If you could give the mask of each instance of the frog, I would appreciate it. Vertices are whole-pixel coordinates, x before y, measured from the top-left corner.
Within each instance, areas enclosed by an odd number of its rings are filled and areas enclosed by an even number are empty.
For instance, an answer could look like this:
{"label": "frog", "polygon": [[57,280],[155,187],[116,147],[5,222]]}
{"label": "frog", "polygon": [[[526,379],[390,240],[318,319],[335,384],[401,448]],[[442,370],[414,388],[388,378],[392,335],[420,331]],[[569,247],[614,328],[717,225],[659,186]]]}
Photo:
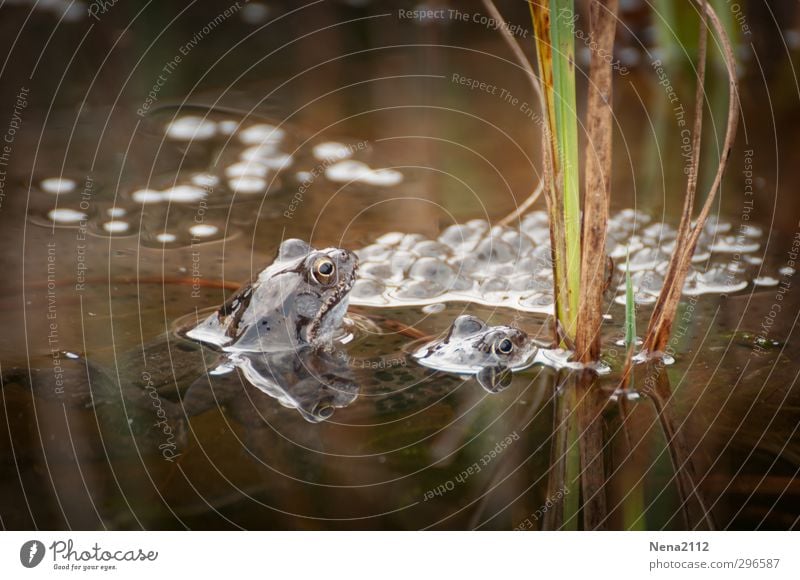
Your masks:
{"label": "frog", "polygon": [[422,345],[411,355],[420,364],[435,370],[465,376],[474,376],[482,387],[490,392],[497,392],[509,385],[511,372],[522,370],[532,365],[536,361],[540,346],[524,331],[514,326],[504,325],[491,326],[476,316],[464,314],[457,317],[443,337],[435,339]]}
{"label": "frog", "polygon": [[276,259],[253,280],[242,287],[214,312],[199,324],[184,333],[189,339],[212,345],[230,353],[267,353],[293,351],[313,345],[330,344],[341,325],[348,307],[349,295],[357,276],[358,260],[355,254],[340,248],[315,249],[300,239],[288,239],[280,245]]}

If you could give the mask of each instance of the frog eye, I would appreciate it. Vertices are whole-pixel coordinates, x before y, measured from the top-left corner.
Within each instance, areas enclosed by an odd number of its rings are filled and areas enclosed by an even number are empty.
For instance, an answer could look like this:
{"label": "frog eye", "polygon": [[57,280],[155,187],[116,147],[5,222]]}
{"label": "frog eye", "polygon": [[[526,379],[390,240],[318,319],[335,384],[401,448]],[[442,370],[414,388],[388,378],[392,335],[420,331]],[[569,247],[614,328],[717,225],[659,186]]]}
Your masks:
{"label": "frog eye", "polygon": [[503,338],[494,344],[494,349],[495,353],[499,354],[506,355],[510,354],[513,350],[513,344],[511,340],[507,338]]}
{"label": "frog eye", "polygon": [[315,280],[322,284],[329,284],[335,275],[336,268],[334,262],[328,258],[324,257],[317,260],[314,265],[312,273]]}

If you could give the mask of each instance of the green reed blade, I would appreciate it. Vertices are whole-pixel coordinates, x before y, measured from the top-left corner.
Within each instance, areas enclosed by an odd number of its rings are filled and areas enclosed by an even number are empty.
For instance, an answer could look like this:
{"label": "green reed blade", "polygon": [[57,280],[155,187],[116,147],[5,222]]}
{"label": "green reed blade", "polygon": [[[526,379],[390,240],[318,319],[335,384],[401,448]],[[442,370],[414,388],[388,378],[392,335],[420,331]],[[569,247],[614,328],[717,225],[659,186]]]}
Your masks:
{"label": "green reed blade", "polygon": [[630,267],[629,250],[626,257],[626,267],[625,282],[626,286],[625,303],[625,346],[628,351],[635,345],[636,339],[636,315],[633,288]]}
{"label": "green reed blade", "polygon": [[580,206],[576,95],[574,63],[574,38],[569,24],[574,10],[572,0],[532,0],[530,6],[536,39],[537,55],[546,105],[550,146],[551,171],[549,187],[550,191],[549,208],[554,247],[554,262],[557,317],[567,336],[574,338],[577,322],[580,288],[580,233]]}

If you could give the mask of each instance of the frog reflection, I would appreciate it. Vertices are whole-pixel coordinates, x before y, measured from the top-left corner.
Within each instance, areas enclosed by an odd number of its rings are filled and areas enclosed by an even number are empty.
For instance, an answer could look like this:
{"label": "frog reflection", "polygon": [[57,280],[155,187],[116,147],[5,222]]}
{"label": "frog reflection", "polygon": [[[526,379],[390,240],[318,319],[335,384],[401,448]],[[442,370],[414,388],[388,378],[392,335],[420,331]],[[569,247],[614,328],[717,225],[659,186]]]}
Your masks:
{"label": "frog reflection", "polygon": [[264,412],[263,397],[242,391],[252,385],[285,407],[296,409],[305,420],[315,423],[330,419],[336,410],[350,405],[358,398],[359,388],[355,378],[347,363],[348,357],[336,350],[303,349],[276,353],[235,353],[226,357],[223,363],[192,385],[181,399],[183,410],[188,416],[196,416],[219,405],[226,405],[240,422],[248,424],[263,422],[262,416]]}
{"label": "frog reflection", "polygon": [[529,367],[534,361],[539,349],[530,337],[523,330],[510,326],[489,326],[476,316],[460,315],[454,322],[445,336],[423,345],[413,355],[419,363],[433,369],[463,375],[474,375],[480,384],[489,391],[496,392],[510,384],[511,372]]}

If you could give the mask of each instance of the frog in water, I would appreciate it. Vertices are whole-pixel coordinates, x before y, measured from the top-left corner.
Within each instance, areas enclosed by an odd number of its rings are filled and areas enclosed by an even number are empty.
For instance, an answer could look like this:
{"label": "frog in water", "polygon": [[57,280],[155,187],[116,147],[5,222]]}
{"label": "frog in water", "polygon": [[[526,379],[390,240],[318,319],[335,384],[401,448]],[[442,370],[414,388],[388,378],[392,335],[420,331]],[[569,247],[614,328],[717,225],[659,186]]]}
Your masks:
{"label": "frog in water", "polygon": [[300,239],[288,239],[281,244],[275,261],[260,273],[257,278],[240,289],[214,313],[186,333],[187,338],[219,347],[227,352],[253,352],[266,353],[297,350],[306,346],[329,344],[340,327],[348,306],[349,295],[356,278],[358,259],[352,252],[337,248],[316,250]]}
{"label": "frog in water", "polygon": [[[199,324],[184,333],[188,338],[217,347],[228,353],[211,373],[219,375],[236,370],[251,384],[287,407],[297,409],[307,421],[317,422],[330,418],[336,408],[346,406],[355,400],[358,390],[344,362],[348,359],[333,352],[334,338],[341,332],[350,292],[356,278],[358,259],[353,253],[340,248],[315,249],[300,239],[288,239],[281,244],[276,259],[251,282],[242,287],[223,305]],[[183,403],[196,412],[216,404],[215,396],[209,396],[208,384],[190,386]]]}
{"label": "frog in water", "polygon": [[[245,396],[242,389],[252,385],[287,407],[294,408],[308,421],[317,422],[329,418],[335,409],[349,404],[357,398],[358,388],[344,356],[337,356],[335,341],[342,328],[350,290],[355,280],[358,263],[356,256],[346,250],[335,248],[317,250],[301,240],[291,239],[281,243],[276,259],[251,282],[246,284],[218,309],[198,324],[193,321],[177,331],[180,336],[164,335],[114,359],[115,368],[109,371],[92,358],[71,354],[65,359],[66,391],[76,404],[97,406],[118,405],[120,398],[144,411],[156,401],[173,417],[198,415],[216,405],[227,404],[236,406],[239,398],[251,402],[253,396]],[[47,385],[48,365],[46,360],[40,367],[11,369],[3,376],[5,381]]]}
{"label": "frog in water", "polygon": [[462,315],[457,317],[444,337],[427,343],[413,353],[414,358],[421,364],[433,369],[461,375],[475,375],[479,383],[490,392],[496,392],[507,385],[510,378],[510,372],[527,368],[535,362],[539,347],[524,331],[512,326],[489,326],[482,320],[472,315]]}

